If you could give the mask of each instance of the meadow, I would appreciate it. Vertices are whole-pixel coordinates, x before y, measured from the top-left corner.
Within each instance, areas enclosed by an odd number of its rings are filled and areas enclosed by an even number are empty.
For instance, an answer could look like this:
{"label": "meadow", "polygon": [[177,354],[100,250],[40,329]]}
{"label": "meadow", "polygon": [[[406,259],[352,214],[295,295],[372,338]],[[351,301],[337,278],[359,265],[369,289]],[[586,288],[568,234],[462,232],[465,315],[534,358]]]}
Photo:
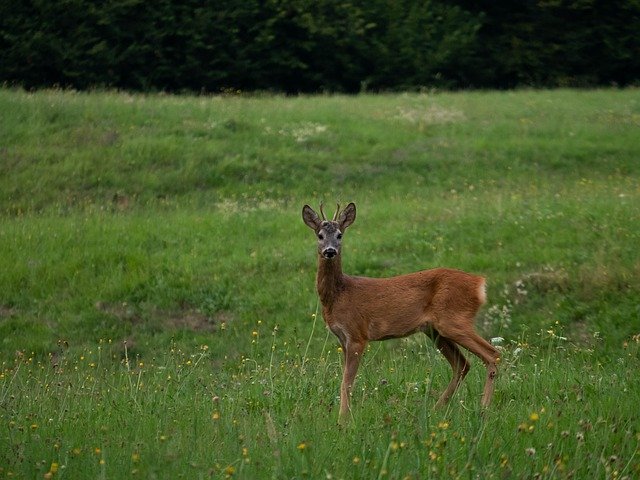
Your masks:
{"label": "meadow", "polygon": [[[276,479],[571,478],[631,479],[640,477],[640,388],[637,377],[640,362],[640,89],[477,92],[342,96],[209,96],[133,95],[122,92],[24,91],[4,88],[0,98],[0,478],[272,478]],[[485,369],[473,356],[471,372],[446,409],[432,409],[451,376],[447,362],[423,335],[369,345],[354,387],[351,423],[337,426],[342,357],[336,340],[324,327],[315,290],[315,238],[301,220],[301,207],[356,202],[359,216],[345,236],[343,267],[348,274],[387,276],[445,265],[481,274],[488,278],[488,301],[476,320],[480,333],[500,345],[502,356],[492,407],[479,409]]]}

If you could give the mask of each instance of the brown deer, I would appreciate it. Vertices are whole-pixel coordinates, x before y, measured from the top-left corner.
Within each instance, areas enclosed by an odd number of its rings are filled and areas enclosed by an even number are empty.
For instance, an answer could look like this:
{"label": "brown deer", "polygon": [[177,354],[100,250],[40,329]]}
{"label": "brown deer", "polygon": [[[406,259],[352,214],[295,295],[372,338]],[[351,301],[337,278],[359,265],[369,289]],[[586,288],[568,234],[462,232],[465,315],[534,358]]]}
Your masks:
{"label": "brown deer", "polygon": [[350,394],[361,358],[368,342],[408,336],[420,331],[429,336],[451,365],[453,378],[438,400],[436,407],[446,405],[470,369],[470,364],[460,350],[460,345],[480,358],[486,366],[487,375],[481,403],[484,408],[490,404],[500,355],[492,345],[475,332],[473,324],[475,315],[486,299],[485,278],[457,270],[440,268],[387,278],[373,278],[344,275],[341,264],[341,246],[343,234],[356,218],[355,203],[349,203],[341,213],[339,204],[332,220],[327,220],[320,205],[321,218],[308,204],[302,208],[303,222],[315,232],[318,242],[317,289],[322,306],[323,317],[329,329],[338,337],[344,356],[344,370],[340,393],[340,421],[344,423],[349,413]]}

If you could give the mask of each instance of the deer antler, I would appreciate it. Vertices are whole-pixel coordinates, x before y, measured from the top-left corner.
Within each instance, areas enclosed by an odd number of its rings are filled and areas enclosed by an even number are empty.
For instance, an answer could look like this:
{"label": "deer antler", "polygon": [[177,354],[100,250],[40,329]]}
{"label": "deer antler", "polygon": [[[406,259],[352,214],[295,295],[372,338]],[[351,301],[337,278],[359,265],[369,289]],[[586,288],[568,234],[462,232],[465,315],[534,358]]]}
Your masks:
{"label": "deer antler", "polygon": [[337,208],[335,212],[334,216],[332,220],[335,221],[337,220],[339,213],[340,209],[340,205],[341,204],[337,203]]}
{"label": "deer antler", "polygon": [[321,201],[320,206],[320,211],[322,218],[322,219],[326,221],[326,217],[324,212],[323,209],[323,204]]}

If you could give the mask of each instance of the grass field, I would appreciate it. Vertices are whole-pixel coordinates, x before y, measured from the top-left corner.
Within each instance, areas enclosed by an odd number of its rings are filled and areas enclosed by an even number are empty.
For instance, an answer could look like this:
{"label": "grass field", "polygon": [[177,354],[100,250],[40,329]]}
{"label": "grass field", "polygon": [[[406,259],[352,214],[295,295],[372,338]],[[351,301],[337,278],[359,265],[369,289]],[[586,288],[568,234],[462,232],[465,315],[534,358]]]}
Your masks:
{"label": "grass field", "polygon": [[[284,97],[202,97],[49,91],[33,93],[3,89],[0,100],[0,478],[439,478],[638,478],[640,474],[640,255],[640,90],[477,92],[391,95]],[[465,269],[488,277],[490,298],[476,321],[485,338],[502,337],[502,360],[491,409],[479,411],[485,369],[474,356],[471,372],[447,409],[434,412],[433,405],[451,377],[447,363],[424,336],[371,344],[354,387],[352,419],[347,427],[336,426],[341,362],[336,340],[324,329],[315,292],[315,239],[300,218],[301,205],[356,201],[359,217],[345,236],[343,266],[349,274],[386,276],[439,266]]]}

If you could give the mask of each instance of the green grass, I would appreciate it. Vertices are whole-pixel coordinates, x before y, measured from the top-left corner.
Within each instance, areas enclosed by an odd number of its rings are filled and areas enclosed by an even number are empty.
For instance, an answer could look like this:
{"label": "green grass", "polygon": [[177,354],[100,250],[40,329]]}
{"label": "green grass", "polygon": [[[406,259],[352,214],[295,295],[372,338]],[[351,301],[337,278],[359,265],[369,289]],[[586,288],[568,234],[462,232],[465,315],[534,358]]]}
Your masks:
{"label": "green grass", "polygon": [[[640,475],[640,426],[637,422],[640,315],[640,139],[640,91],[634,90],[482,92],[370,96],[244,97],[133,96],[122,93],[27,92],[4,89],[0,97],[0,478],[123,478],[221,478],[633,478]],[[344,269],[358,275],[386,276],[444,265],[480,273],[489,278],[489,301],[476,322],[485,337],[504,337],[503,357],[492,408],[483,415],[478,411],[485,370],[475,357],[471,373],[447,410],[435,412],[431,409],[450,376],[446,362],[422,336],[370,345],[355,386],[352,424],[340,430],[336,425],[341,362],[335,339],[323,328],[314,289],[315,241],[299,217],[302,204],[356,201],[358,218],[345,237]]]}

